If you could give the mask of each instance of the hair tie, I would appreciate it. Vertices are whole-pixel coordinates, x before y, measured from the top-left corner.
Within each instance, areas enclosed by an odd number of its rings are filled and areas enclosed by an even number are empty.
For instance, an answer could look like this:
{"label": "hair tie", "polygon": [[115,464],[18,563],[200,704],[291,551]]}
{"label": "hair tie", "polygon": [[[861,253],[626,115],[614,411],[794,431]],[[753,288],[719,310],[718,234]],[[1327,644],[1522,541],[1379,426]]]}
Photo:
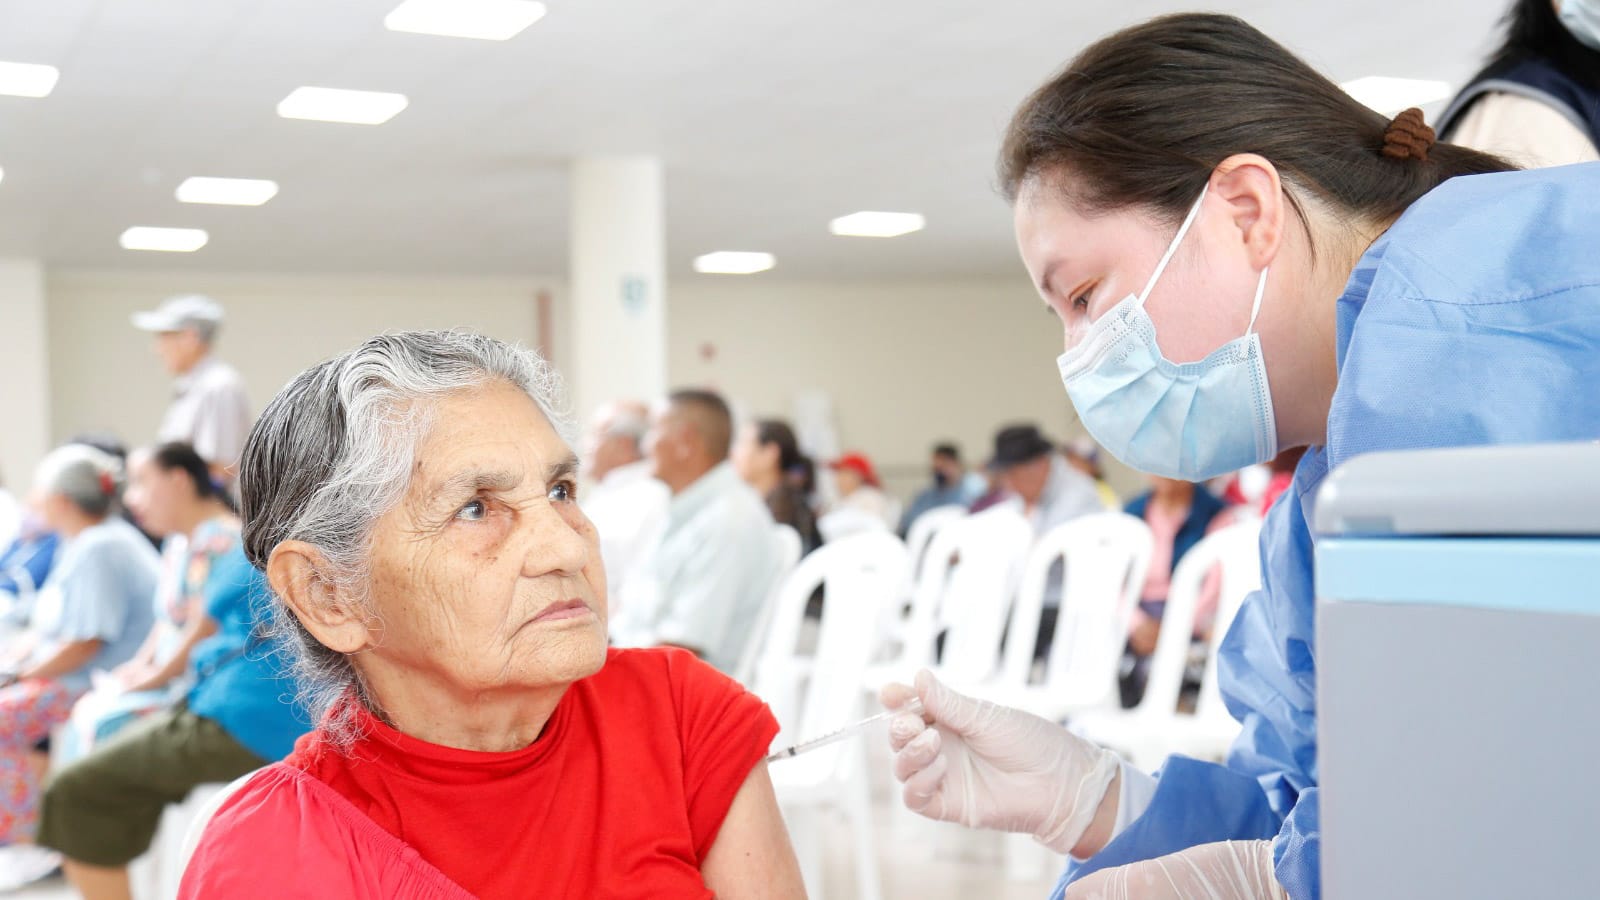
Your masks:
{"label": "hair tie", "polygon": [[109,497],[115,494],[115,481],[110,473],[103,471],[99,473],[99,483],[103,494]]}
{"label": "hair tie", "polygon": [[1435,130],[1426,124],[1424,116],[1420,109],[1413,107],[1403,111],[1390,122],[1384,132],[1382,154],[1387,157],[1398,160],[1414,159],[1420,161],[1427,161],[1429,149],[1435,144],[1437,137]]}

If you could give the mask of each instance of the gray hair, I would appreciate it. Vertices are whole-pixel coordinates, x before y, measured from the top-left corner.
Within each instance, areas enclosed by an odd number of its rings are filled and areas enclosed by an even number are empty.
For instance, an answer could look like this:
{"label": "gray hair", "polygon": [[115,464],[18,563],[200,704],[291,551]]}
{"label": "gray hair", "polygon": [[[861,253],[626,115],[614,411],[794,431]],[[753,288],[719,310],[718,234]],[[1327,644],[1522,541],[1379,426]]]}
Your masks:
{"label": "gray hair", "polygon": [[121,462],[112,455],[86,444],[70,443],[54,449],[39,463],[35,475],[34,486],[46,493],[63,495],[88,516],[106,517],[114,510],[120,491],[123,472]]}
{"label": "gray hair", "polygon": [[[265,409],[246,442],[240,466],[244,550],[253,565],[264,571],[275,546],[294,539],[316,546],[329,564],[325,573],[344,598],[363,606],[367,604],[372,525],[402,499],[408,489],[416,450],[432,426],[438,400],[503,379],[527,393],[562,437],[571,442],[571,429],[559,400],[560,376],[534,351],[466,331],[411,331],[376,336],[355,349],[306,370],[290,382]],[[270,629],[291,659],[305,706],[336,741],[353,738],[352,715],[326,716],[353,693],[371,706],[350,659],[318,642],[279,598]]]}

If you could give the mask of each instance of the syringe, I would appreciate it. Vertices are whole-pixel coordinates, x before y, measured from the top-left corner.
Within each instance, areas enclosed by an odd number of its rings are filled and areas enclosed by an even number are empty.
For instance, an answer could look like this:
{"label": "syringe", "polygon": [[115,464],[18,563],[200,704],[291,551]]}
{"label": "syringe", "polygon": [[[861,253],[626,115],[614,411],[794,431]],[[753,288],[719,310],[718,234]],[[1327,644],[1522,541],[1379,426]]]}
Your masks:
{"label": "syringe", "polygon": [[913,698],[911,702],[901,707],[874,715],[826,735],[799,743],[770,755],[767,759],[768,763],[794,757],[801,754],[852,736],[879,722],[884,721],[901,714],[910,714],[919,715],[924,711],[919,697]]}

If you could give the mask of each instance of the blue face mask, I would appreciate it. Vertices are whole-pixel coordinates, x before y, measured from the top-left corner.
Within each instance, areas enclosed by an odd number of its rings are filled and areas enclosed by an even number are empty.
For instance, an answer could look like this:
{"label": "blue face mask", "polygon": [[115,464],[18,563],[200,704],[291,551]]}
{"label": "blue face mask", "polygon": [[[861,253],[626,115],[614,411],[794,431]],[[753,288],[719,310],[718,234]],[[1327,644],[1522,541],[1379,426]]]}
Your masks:
{"label": "blue face mask", "polygon": [[1201,481],[1273,458],[1277,450],[1276,426],[1259,337],[1254,331],[1268,272],[1261,272],[1246,333],[1197,362],[1177,365],[1161,356],[1153,323],[1144,308],[1149,294],[1197,216],[1204,196],[1202,192],[1140,295],[1129,296],[1090,325],[1084,339],[1057,359],[1062,380],[1088,432],[1115,457],[1141,472],[1190,481]]}
{"label": "blue face mask", "polygon": [[1595,50],[1600,50],[1600,0],[1562,0],[1558,14],[1558,18],[1563,25],[1578,41]]}

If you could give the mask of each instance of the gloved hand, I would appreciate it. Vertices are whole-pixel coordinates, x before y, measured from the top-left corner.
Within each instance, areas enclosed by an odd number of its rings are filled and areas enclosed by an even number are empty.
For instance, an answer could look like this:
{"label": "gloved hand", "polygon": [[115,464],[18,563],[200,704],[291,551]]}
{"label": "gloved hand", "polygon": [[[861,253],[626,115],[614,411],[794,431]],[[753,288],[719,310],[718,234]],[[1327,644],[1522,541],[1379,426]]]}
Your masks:
{"label": "gloved hand", "polygon": [[1278,884],[1274,874],[1272,841],[1229,841],[1201,845],[1170,855],[1097,872],[1073,883],[1065,893],[1065,900],[1289,900],[1287,892]]}
{"label": "gloved hand", "polygon": [[898,683],[886,686],[879,697],[886,707],[896,710],[920,696],[924,714],[907,713],[892,718],[889,729],[896,778],[903,783],[906,807],[925,816],[970,827],[1028,833],[1058,853],[1070,853],[1088,829],[1120,767],[1116,756],[1079,738],[1058,725],[1032,714],[967,697],[950,689],[925,670],[917,675],[915,689]]}

